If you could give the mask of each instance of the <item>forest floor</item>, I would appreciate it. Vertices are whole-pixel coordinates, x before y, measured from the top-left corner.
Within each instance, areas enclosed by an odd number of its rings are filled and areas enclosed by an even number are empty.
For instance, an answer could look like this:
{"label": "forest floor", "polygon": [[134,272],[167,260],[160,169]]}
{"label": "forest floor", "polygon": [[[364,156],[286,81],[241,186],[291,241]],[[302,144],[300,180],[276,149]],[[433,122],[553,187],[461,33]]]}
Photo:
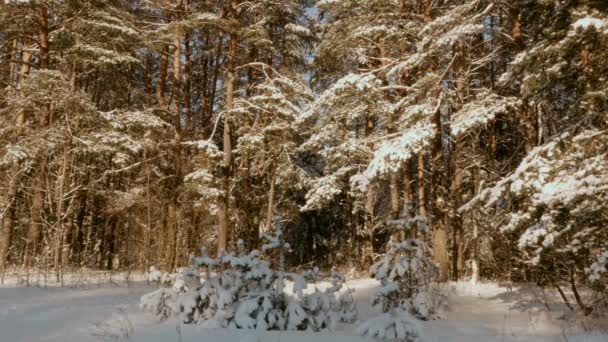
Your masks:
{"label": "forest floor", "polygon": [[[136,281],[128,284],[115,282],[92,284],[71,288],[50,287],[46,288],[6,286],[0,288],[0,341],[13,342],[54,341],[60,342],[99,341],[140,341],[145,342],[196,341],[247,342],[298,342],[302,341],[329,342],[357,342],[366,340],[355,335],[355,325],[342,325],[334,332],[312,333],[300,332],[257,332],[223,329],[205,329],[195,325],[185,325],[176,320],[170,320],[160,323],[152,317],[140,311],[138,305],[140,296],[154,289],[144,282]],[[446,320],[423,322],[425,341],[523,341],[538,342],[553,341],[608,342],[608,325],[596,324],[593,328],[581,329],[581,321],[565,318],[563,306],[556,295],[531,286],[515,286],[511,289],[492,284],[471,284],[462,282],[444,285],[442,291],[448,295],[449,309]],[[368,279],[351,280],[348,285],[356,290],[355,294],[361,319],[374,315],[369,305],[369,298],[376,282]]]}

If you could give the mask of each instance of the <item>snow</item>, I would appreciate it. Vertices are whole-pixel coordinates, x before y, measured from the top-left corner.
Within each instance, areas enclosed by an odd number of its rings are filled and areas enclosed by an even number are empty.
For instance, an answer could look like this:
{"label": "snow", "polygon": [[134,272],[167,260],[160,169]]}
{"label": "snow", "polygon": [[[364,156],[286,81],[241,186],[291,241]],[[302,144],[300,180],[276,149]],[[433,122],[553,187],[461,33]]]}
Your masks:
{"label": "snow", "polygon": [[312,35],[311,31],[307,28],[303,26],[296,24],[288,23],[290,24],[285,25],[285,30],[288,32],[302,36],[307,37],[313,36]]}
{"label": "snow", "polygon": [[435,127],[432,123],[421,123],[414,126],[399,137],[395,139],[383,142],[380,146],[374,153],[373,159],[365,172],[365,176],[374,179],[385,174],[396,173],[402,166],[407,161],[425,148],[429,146],[432,139],[436,132]]}
{"label": "snow", "polygon": [[341,179],[355,168],[352,166],[346,166],[331,174],[315,179],[310,190],[305,197],[307,201],[305,205],[300,209],[302,212],[309,211],[321,208],[332,201],[340,194],[343,192],[343,188]]}
{"label": "snow", "polygon": [[[298,342],[310,341],[312,336],[316,342],[363,342],[372,340],[360,337],[355,333],[356,325],[340,324],[335,332],[264,332],[215,328],[209,329],[199,325],[182,325],[179,319],[169,320],[159,323],[152,317],[137,308],[140,296],[152,289],[143,283],[131,283],[131,287],[121,286],[91,286],[84,288],[0,288],[0,329],[2,341],[21,342],[44,341],[112,341],[155,342],[176,341],[180,335],[182,341],[219,341],[226,342],[279,341]],[[450,309],[445,320],[419,322],[426,341],[474,342],[479,341],[527,341],[532,342],[575,341],[586,342],[605,341],[608,336],[595,332],[581,333],[566,321],[559,320],[563,309],[555,291],[526,286],[513,286],[512,291],[493,283],[473,285],[461,282],[444,286],[443,291],[449,295]],[[347,287],[356,290],[354,294],[363,320],[375,316],[369,306],[369,297],[378,283],[373,279],[349,280]],[[539,298],[545,298],[553,311],[548,313]],[[326,281],[318,286],[330,286]]]}
{"label": "snow", "polygon": [[585,270],[588,275],[590,281],[596,281],[600,280],[601,276],[606,273],[607,269],[608,261],[608,251],[603,252],[605,253],[600,254],[597,258],[596,262],[593,263],[589,268]]}
{"label": "snow", "polygon": [[597,29],[600,29],[604,27],[604,26],[608,26],[608,22],[604,20],[596,18],[590,17],[586,17],[578,20],[573,24],[571,25],[576,29],[580,29],[578,28],[585,30],[592,26],[593,26]]}
{"label": "snow", "polygon": [[479,97],[479,99],[466,104],[457,112],[453,114],[451,127],[453,135],[458,137],[479,126],[482,126],[487,124],[497,116],[497,115],[507,113],[511,107],[514,107],[517,100],[511,97],[504,98],[495,94],[487,93],[482,93]]}

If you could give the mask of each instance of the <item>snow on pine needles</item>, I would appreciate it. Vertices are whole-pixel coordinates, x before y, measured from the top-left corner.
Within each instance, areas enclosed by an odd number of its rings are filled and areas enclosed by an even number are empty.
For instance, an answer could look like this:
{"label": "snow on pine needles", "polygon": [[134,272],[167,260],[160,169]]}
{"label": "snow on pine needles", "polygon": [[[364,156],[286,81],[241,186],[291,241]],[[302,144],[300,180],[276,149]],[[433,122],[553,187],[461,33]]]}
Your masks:
{"label": "snow on pine needles", "polygon": [[[283,238],[280,219],[276,219],[274,225],[274,234],[262,233],[261,237],[266,241],[261,250],[265,253],[278,252],[278,269],[273,269],[270,262],[262,259],[260,251],[256,250],[247,252],[242,241],[237,242],[238,251],[234,253],[224,253],[216,258],[210,257],[205,247],[201,247],[201,256],[191,256],[192,266],[174,279],[183,279],[184,286],[163,287],[141,297],[141,308],[152,313],[162,320],[177,315],[186,323],[199,323],[205,327],[268,330],[303,330],[312,331],[331,330],[340,322],[353,322],[357,316],[351,291],[339,293],[347,279],[333,270],[330,277],[332,285],[322,291],[314,285],[319,276],[318,268],[300,273],[285,272],[284,255],[291,247]],[[286,280],[293,282],[293,293],[289,294],[285,289]],[[311,292],[304,293],[310,284],[315,289]]]}

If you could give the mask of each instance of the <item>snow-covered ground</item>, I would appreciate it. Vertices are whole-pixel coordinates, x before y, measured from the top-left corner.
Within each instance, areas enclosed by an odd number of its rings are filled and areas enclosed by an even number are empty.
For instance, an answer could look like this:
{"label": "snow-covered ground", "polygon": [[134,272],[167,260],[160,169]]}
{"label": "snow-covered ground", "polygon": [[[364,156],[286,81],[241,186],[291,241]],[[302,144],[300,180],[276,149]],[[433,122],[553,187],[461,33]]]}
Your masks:
{"label": "snow-covered ground", "polygon": [[[128,286],[118,285],[90,286],[86,288],[28,288],[8,287],[0,288],[0,341],[13,342],[54,341],[60,342],[97,341],[125,341],[158,342],[178,341],[265,342],[285,341],[292,342],[308,341],[323,342],[357,342],[366,340],[355,335],[354,325],[342,325],[334,332],[315,333],[297,332],[257,332],[221,329],[205,329],[195,325],[185,325],[176,320],[159,323],[152,317],[140,311],[138,305],[140,296],[152,289],[143,282],[135,282]],[[608,341],[608,334],[598,332],[584,332],[561,318],[563,309],[554,293],[544,293],[539,288],[523,287],[514,287],[512,291],[494,284],[482,284],[452,283],[442,289],[449,295],[450,310],[445,320],[423,322],[425,341],[528,341],[532,342],[567,341],[593,342]],[[373,314],[368,303],[370,294],[376,284],[373,280],[363,279],[350,281],[349,286],[356,289],[355,295],[362,319]]]}

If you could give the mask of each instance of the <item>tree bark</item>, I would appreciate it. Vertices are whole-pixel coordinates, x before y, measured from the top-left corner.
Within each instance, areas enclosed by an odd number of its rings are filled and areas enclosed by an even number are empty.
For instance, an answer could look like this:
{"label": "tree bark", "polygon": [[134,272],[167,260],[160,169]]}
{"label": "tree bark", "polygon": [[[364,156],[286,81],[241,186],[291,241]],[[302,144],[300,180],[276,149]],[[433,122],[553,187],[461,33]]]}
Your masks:
{"label": "tree bark", "polygon": [[[398,178],[396,174],[391,174],[389,182],[390,194],[391,211],[391,215],[392,219],[398,219],[400,212],[400,204],[399,200],[400,194],[398,182]],[[389,110],[386,115],[386,122],[387,136],[395,132],[393,112]],[[382,66],[386,66],[387,64],[385,43],[384,39],[381,39],[378,45],[379,47],[379,52],[380,62]],[[385,98],[389,99],[390,95],[388,91],[385,94]],[[383,79],[383,84],[388,85],[387,79]]]}
{"label": "tree bark", "polygon": [[[372,264],[374,260],[374,251],[373,247],[374,233],[374,214],[376,195],[376,189],[375,185],[370,183],[367,189],[364,211],[364,228],[365,230],[363,238],[363,242],[362,261],[363,265],[368,266]],[[374,129],[374,121],[372,117],[366,117],[365,136],[369,137],[372,133]],[[369,147],[373,150],[373,143],[369,143]]]}
{"label": "tree bark", "polygon": [[418,213],[420,216],[427,217],[426,199],[425,182],[425,156],[423,151],[418,154],[418,163],[417,168],[418,172],[417,176],[418,188]]}
{"label": "tree bark", "polygon": [[428,23],[432,22],[432,0],[423,0],[422,4],[423,6],[423,18],[426,23]]}
{"label": "tree bark", "polygon": [[[21,88],[21,86],[27,75],[29,75],[31,68],[31,63],[30,63],[32,55],[29,51],[23,51],[21,61],[26,62],[21,65],[20,75],[17,76],[16,81],[17,79],[16,87],[19,91]],[[23,134],[23,131],[25,127],[26,117],[26,113],[24,109],[20,109],[18,113],[16,123],[17,127],[17,131],[19,135]]]}
{"label": "tree bark", "polygon": [[[224,197],[220,206],[219,215],[218,250],[218,255],[226,250],[229,230],[229,220],[228,215],[230,196],[229,180],[231,175],[232,153],[232,148],[230,126],[228,112],[234,108],[234,95],[236,79],[237,36],[236,33],[230,33],[230,45],[227,63],[228,67],[226,79],[223,139],[223,153],[224,151],[223,164],[224,173],[222,183],[224,191]],[[238,4],[238,0],[231,0],[230,5],[230,14],[232,18],[236,19],[236,9]]]}
{"label": "tree bark", "polygon": [[48,69],[49,65],[49,37],[48,14],[47,5],[41,1],[39,7],[40,12],[38,18],[39,22],[40,58],[40,69]]}
{"label": "tree bark", "polygon": [[146,54],[145,65],[144,88],[145,94],[145,107],[149,109],[152,105],[152,54],[148,52]]}
{"label": "tree bark", "polygon": [[161,59],[159,69],[159,77],[158,82],[156,88],[156,95],[157,103],[158,107],[163,108],[167,107],[166,106],[165,91],[168,65],[168,61],[169,47],[165,46],[161,52]]}
{"label": "tree bark", "polygon": [[452,251],[452,274],[453,280],[458,280],[460,273],[464,266],[463,245],[463,236],[464,234],[462,224],[462,219],[457,211],[461,204],[460,190],[463,179],[463,171],[459,162],[460,155],[459,151],[455,149],[453,160],[455,168],[454,173],[454,179],[451,187],[452,209],[450,212],[453,238]]}
{"label": "tree bark", "polygon": [[40,168],[35,178],[35,182],[33,192],[31,210],[31,217],[26,244],[25,267],[27,268],[31,266],[30,257],[36,254],[43,218],[42,215],[43,210],[44,194],[43,190],[45,187],[45,177],[46,161],[45,159],[39,167]]}
{"label": "tree bark", "polygon": [[[190,33],[188,30],[184,35],[184,77],[183,81],[184,85],[183,104],[185,109],[185,130],[189,135],[194,129],[193,120],[191,108],[191,60],[190,37]],[[189,0],[184,0],[184,14],[186,18],[189,13]]]}
{"label": "tree bark", "polygon": [[373,246],[374,232],[374,211],[376,196],[376,192],[375,185],[369,183],[368,188],[366,195],[365,208],[365,230],[363,259],[363,263],[366,267],[372,264],[374,260],[374,250]]}
{"label": "tree bark", "polygon": [[[211,92],[207,102],[206,113],[207,113],[206,117],[211,119],[213,112],[217,93],[217,89],[219,77],[220,69],[220,60],[222,55],[223,49],[223,42],[222,37],[223,36],[219,35],[217,44],[217,48],[216,53],[213,64],[213,79],[211,85]],[[210,136],[212,128],[211,122],[206,123],[205,136]]]}
{"label": "tree bark", "polygon": [[15,203],[19,185],[19,176],[16,172],[9,182],[8,193],[7,195],[10,202],[9,203],[3,214],[2,221],[2,225],[0,251],[0,270],[3,283],[4,277],[4,273],[8,259],[11,245],[14,220]]}
{"label": "tree bark", "polygon": [[439,268],[439,276],[435,279],[439,282],[447,282],[449,273],[448,243],[448,239],[447,228],[445,223],[440,221],[435,225],[433,233],[433,257],[435,262]]}
{"label": "tree bark", "polygon": [[266,229],[271,232],[272,228],[272,227],[274,208],[275,184],[275,171],[274,169],[270,177],[270,181],[271,181],[269,194],[268,199],[267,215],[266,220]]}
{"label": "tree bark", "polygon": [[173,123],[177,134],[181,134],[181,108],[180,104],[181,100],[180,94],[181,80],[181,39],[180,35],[179,30],[176,29],[174,41],[173,64],[173,79],[172,90],[173,112]]}

